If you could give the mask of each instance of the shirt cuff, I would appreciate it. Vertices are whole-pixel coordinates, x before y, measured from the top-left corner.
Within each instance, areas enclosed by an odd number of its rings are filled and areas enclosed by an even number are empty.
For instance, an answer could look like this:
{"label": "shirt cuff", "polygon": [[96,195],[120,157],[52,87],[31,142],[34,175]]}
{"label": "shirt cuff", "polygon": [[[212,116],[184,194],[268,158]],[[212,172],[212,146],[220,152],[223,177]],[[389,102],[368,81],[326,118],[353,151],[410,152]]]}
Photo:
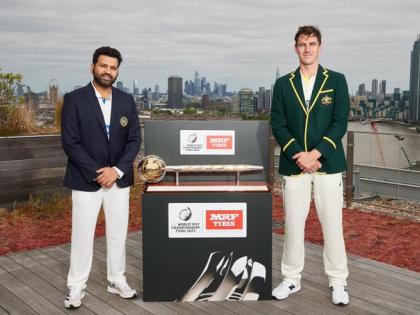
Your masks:
{"label": "shirt cuff", "polygon": [[124,173],[118,168],[114,166],[113,168],[117,171],[118,175],[118,179],[121,179],[124,175]]}

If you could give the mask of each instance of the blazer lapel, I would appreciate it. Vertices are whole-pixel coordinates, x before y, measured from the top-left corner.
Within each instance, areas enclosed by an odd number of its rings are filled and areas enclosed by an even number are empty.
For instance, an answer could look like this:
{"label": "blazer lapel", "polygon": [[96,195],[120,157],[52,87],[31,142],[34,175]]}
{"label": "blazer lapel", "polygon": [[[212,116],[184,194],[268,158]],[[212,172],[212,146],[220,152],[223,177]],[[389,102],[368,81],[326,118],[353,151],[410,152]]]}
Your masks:
{"label": "blazer lapel", "polygon": [[107,133],[104,119],[102,111],[98,103],[98,99],[97,98],[93,87],[91,83],[89,83],[86,87],[87,98],[90,105],[93,111],[94,112],[100,126],[105,135],[107,137]]}
{"label": "blazer lapel", "polygon": [[304,100],[304,95],[302,85],[300,72],[299,68],[298,68],[290,74],[289,80],[291,84],[293,91],[294,94],[298,102],[305,114],[307,114],[307,110],[305,105],[303,101],[301,100]]}
{"label": "blazer lapel", "polygon": [[325,84],[329,76],[328,71],[328,70],[320,65],[319,65],[316,78],[315,81],[313,90],[311,95],[310,106],[308,113],[310,112],[315,105],[319,96],[320,92],[322,91]]}
{"label": "blazer lapel", "polygon": [[114,131],[117,127],[120,122],[119,121],[120,117],[119,116],[119,108],[118,104],[120,104],[120,99],[118,91],[113,87],[112,90],[112,98],[111,117],[109,134],[110,140],[112,136]]}

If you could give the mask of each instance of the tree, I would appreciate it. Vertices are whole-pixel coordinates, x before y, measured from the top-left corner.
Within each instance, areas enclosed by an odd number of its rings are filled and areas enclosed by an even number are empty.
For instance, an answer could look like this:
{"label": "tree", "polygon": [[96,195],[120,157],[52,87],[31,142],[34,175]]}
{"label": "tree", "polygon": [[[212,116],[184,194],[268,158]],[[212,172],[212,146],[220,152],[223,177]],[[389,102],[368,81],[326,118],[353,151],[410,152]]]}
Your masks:
{"label": "tree", "polygon": [[0,67],[0,136],[5,136],[18,135],[24,133],[29,132],[33,124],[32,110],[23,104],[17,104],[14,92],[14,88],[16,84],[20,83],[23,77],[21,74],[7,73],[3,73]]}
{"label": "tree", "polygon": [[192,115],[197,114],[197,110],[193,107],[189,107],[185,109],[184,108],[183,113],[185,115]]}
{"label": "tree", "polygon": [[16,73],[18,74],[10,73],[3,73],[1,67],[0,69],[0,105],[8,104],[13,103],[15,99],[14,94],[14,86],[18,83],[20,83],[23,77],[22,74]]}

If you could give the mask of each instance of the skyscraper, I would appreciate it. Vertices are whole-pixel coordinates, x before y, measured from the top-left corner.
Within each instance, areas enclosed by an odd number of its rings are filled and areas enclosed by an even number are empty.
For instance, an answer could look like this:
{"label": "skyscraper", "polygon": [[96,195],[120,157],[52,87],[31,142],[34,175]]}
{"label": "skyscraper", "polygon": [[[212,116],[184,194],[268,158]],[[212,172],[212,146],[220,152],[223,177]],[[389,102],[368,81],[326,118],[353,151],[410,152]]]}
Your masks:
{"label": "skyscraper", "polygon": [[359,96],[363,96],[366,95],[366,90],[365,83],[363,83],[359,85],[358,90],[358,94]]}
{"label": "skyscraper", "polygon": [[194,94],[195,95],[199,95],[201,92],[201,82],[198,71],[195,71],[194,74],[194,81],[196,89],[196,90]]}
{"label": "skyscraper", "polygon": [[254,102],[254,94],[252,90],[248,88],[244,88],[239,91],[239,104],[240,112],[241,114],[245,114],[252,115],[254,111],[253,100]]}
{"label": "skyscraper", "polygon": [[182,100],[183,94],[182,92],[183,90],[182,78],[178,76],[174,75],[176,76],[170,76],[168,79],[168,107],[173,108],[182,108],[183,106]]}
{"label": "skyscraper", "polygon": [[372,90],[372,94],[371,98],[373,99],[377,99],[378,91],[378,81],[377,79],[373,79],[372,82],[372,87],[371,92]]}
{"label": "skyscraper", "polygon": [[420,121],[420,34],[418,34],[417,39],[414,43],[413,48],[411,52],[410,79],[410,95],[409,108],[408,119],[411,123],[411,121]]}
{"label": "skyscraper", "polygon": [[[201,89],[204,90],[207,86],[207,82],[206,77],[202,77],[201,80]],[[201,92],[204,93],[204,91]]]}
{"label": "skyscraper", "polygon": [[380,84],[379,85],[379,93],[382,98],[383,99],[386,95],[386,80],[381,80]]}
{"label": "skyscraper", "polygon": [[220,98],[222,98],[226,96],[227,88],[227,84],[219,84],[219,94]]}
{"label": "skyscraper", "polygon": [[117,81],[117,89],[120,89],[118,90],[124,91],[124,86],[122,81]]}
{"label": "skyscraper", "polygon": [[231,109],[233,113],[238,113],[240,112],[239,101],[239,96],[240,95],[236,94],[232,96],[232,109]]}
{"label": "skyscraper", "polygon": [[264,110],[271,110],[271,101],[272,97],[271,90],[265,90],[265,97],[264,106]]}
{"label": "skyscraper", "polygon": [[261,111],[265,109],[265,87],[260,87],[259,90],[258,94],[258,98],[257,111]]}
{"label": "skyscraper", "polygon": [[215,94],[215,98],[216,98],[218,97],[219,85],[215,80],[214,84],[213,93]]}
{"label": "skyscraper", "polygon": [[202,97],[202,108],[208,108],[210,103],[209,102],[209,95],[207,94],[203,94]]}
{"label": "skyscraper", "polygon": [[208,94],[210,95],[211,91],[210,83],[208,82],[207,81],[206,89]]}
{"label": "skyscraper", "polygon": [[133,82],[133,94],[135,95],[139,95],[140,93],[138,82],[139,81],[135,80]]}

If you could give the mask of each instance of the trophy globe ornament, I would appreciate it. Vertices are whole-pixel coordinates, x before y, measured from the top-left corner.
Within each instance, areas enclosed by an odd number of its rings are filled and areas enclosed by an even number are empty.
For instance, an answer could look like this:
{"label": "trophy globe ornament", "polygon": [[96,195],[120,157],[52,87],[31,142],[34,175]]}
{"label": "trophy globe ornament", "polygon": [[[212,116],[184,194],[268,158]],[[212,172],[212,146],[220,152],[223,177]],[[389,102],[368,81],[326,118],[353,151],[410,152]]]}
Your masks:
{"label": "trophy globe ornament", "polygon": [[153,155],[148,155],[143,157],[138,165],[138,169],[140,177],[144,182],[151,183],[156,183],[161,181],[165,175],[166,171],[166,165],[164,161],[160,157]]}

